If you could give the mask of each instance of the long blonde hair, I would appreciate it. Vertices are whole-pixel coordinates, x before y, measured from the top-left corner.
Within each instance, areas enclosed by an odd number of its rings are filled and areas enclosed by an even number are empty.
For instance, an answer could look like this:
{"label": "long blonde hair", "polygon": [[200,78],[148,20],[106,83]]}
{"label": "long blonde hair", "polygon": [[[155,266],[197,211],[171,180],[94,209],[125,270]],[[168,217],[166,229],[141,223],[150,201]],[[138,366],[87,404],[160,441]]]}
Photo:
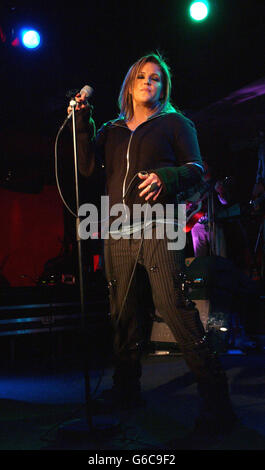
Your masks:
{"label": "long blonde hair", "polygon": [[156,53],[151,53],[142,57],[131,66],[128,71],[123,82],[119,95],[118,103],[120,111],[119,117],[124,119],[129,120],[133,117],[133,107],[132,96],[130,91],[138,74],[140,70],[146,63],[151,62],[156,64],[160,67],[162,74],[162,83],[163,87],[157,111],[162,112],[164,111],[169,112],[177,112],[170,102],[171,90],[171,75],[170,70],[168,66],[160,54]]}

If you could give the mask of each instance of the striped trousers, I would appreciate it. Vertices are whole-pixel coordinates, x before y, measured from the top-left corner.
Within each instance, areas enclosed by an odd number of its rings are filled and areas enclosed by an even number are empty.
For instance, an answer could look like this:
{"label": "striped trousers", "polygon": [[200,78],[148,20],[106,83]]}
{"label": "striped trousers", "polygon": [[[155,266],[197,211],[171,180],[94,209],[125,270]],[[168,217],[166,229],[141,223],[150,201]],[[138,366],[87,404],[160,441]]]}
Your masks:
{"label": "striped trousers", "polygon": [[[150,299],[172,332],[187,364],[194,375],[198,383],[210,383],[214,384],[218,381],[225,382],[226,378],[216,354],[210,348],[197,309],[193,307],[188,306],[178,282],[178,275],[182,271],[185,260],[184,251],[168,250],[168,242],[166,238],[158,239],[154,235],[153,239],[140,239],[123,239],[115,240],[111,238],[105,241],[104,250],[105,268],[109,291],[111,313],[114,329],[114,351],[115,363],[114,382],[120,383],[138,383],[141,376],[141,358],[143,337],[145,332],[146,318],[150,304]],[[133,277],[132,274],[136,263],[136,267]]]}

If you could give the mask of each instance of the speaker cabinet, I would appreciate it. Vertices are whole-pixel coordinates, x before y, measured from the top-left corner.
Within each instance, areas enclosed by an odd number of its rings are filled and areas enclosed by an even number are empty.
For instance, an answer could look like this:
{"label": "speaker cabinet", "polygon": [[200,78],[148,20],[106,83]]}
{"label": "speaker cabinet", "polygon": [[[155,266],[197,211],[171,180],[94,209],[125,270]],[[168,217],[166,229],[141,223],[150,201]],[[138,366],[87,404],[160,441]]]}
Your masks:
{"label": "speaker cabinet", "polygon": [[[171,330],[168,326],[163,320],[159,312],[156,309],[155,316],[152,327],[150,341],[157,343],[176,343],[176,339],[175,339]],[[210,303],[208,299],[200,299],[198,300],[193,300],[197,309],[198,309],[201,321],[205,329],[209,317]]]}

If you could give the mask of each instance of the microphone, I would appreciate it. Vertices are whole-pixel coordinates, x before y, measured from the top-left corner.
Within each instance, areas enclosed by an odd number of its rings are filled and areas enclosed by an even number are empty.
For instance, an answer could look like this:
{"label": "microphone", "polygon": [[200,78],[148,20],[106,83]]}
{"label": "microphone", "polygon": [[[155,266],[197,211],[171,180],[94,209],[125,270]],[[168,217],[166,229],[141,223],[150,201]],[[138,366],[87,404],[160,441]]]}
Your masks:
{"label": "microphone", "polygon": [[72,89],[68,90],[65,96],[70,99],[74,99],[74,97],[78,94],[85,94],[85,96],[90,97],[93,93],[94,92],[93,88],[88,85],[85,85],[79,92],[79,89]]}
{"label": "microphone", "polygon": [[[83,100],[87,99],[91,97],[94,91],[93,88],[88,85],[86,85],[78,92],[75,93],[80,95],[82,95],[81,96]],[[72,97],[69,104],[72,108],[76,106],[77,103],[75,99],[73,98]],[[72,112],[66,117],[69,119],[71,118],[72,114]]]}
{"label": "microphone", "polygon": [[88,85],[85,85],[80,91],[79,93],[82,97],[82,95],[87,98],[91,97],[94,91],[93,88]]}

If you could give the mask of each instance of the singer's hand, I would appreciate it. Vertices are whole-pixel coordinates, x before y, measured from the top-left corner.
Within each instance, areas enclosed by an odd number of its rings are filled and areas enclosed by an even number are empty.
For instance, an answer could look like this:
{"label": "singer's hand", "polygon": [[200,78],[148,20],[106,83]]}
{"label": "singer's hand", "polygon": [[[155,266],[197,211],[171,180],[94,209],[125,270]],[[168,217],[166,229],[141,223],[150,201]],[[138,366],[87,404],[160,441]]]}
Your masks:
{"label": "singer's hand", "polygon": [[141,197],[145,196],[145,200],[147,201],[151,198],[155,201],[158,197],[162,190],[162,183],[158,176],[154,173],[147,174],[143,173],[138,173],[138,177],[144,181],[137,187],[140,189],[144,189],[139,193],[140,197]]}
{"label": "singer's hand", "polygon": [[[74,98],[77,104],[76,103],[75,111],[79,111],[79,110],[84,108],[88,106],[88,102],[86,93],[85,92],[81,94],[79,92]],[[67,113],[70,114],[72,111],[72,107],[69,105],[67,109]]]}

